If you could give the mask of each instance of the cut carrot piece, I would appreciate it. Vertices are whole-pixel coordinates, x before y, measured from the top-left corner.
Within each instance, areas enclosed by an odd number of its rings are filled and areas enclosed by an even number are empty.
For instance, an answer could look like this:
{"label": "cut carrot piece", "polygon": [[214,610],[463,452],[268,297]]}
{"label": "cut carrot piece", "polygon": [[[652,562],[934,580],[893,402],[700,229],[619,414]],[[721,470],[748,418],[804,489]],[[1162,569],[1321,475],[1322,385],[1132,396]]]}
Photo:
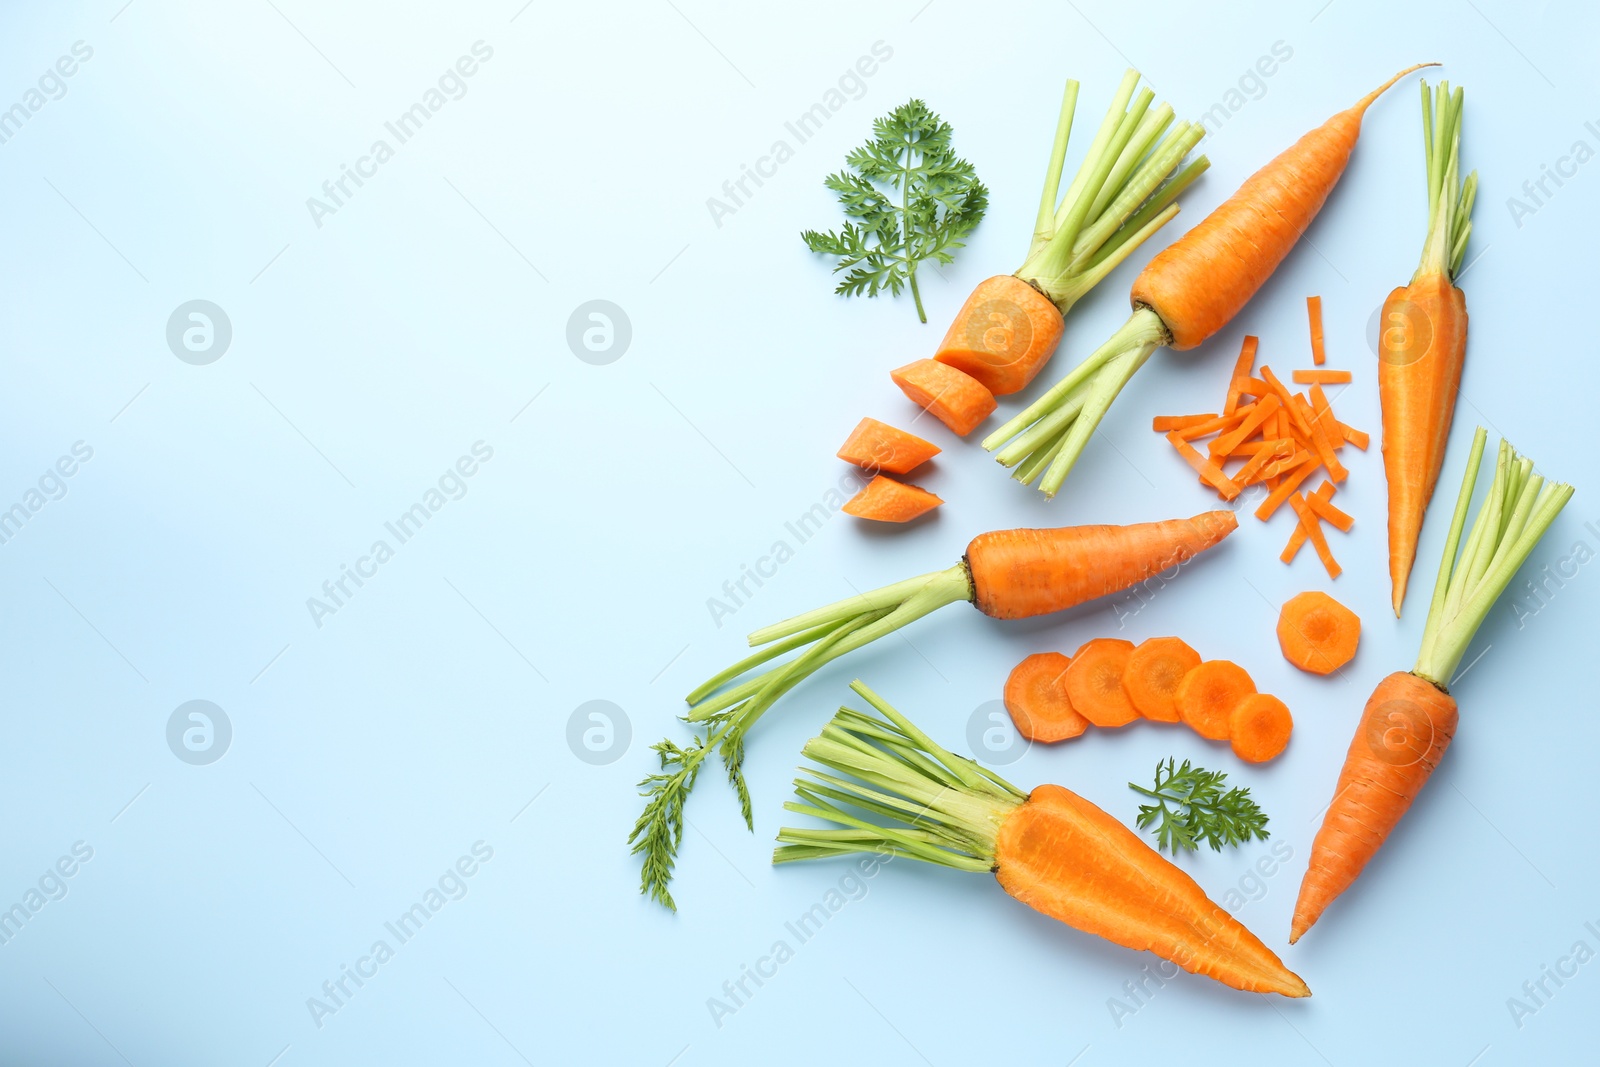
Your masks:
{"label": "cut carrot piece", "polygon": [[[1307,532],[1304,524],[1297,521],[1289,540],[1280,556],[1280,560],[1285,563],[1292,562],[1307,538]],[[1307,497],[1308,503],[1314,498],[1326,502],[1333,496],[1335,488],[1331,482],[1324,480],[1315,492]]]}
{"label": "cut carrot piece", "polygon": [[1297,369],[1292,372],[1292,381],[1296,384],[1349,384],[1352,380],[1352,373],[1347,370],[1333,370],[1319,369],[1307,370]]}
{"label": "cut carrot piece", "polygon": [[1236,482],[1242,486],[1248,486],[1260,480],[1266,467],[1278,459],[1290,457],[1293,446],[1291,441],[1282,440],[1266,442],[1249,461],[1232,476]]}
{"label": "cut carrot piece", "polygon": [[1321,296],[1308,296],[1307,301],[1308,314],[1310,325],[1310,338],[1313,362],[1320,367],[1325,362],[1324,335]]}
{"label": "cut carrot piece", "polygon": [[1012,671],[1005,684],[1003,694],[1004,704],[1019,733],[1029,741],[1053,743],[1079,736],[1091,724],[1073,708],[1065,686],[1065,673],[1073,660],[1060,652],[1042,652],[1025,657]]}
{"label": "cut carrot piece", "polygon": [[1217,414],[1196,414],[1176,416],[1155,416],[1152,421],[1152,430],[1162,433],[1187,429],[1194,426],[1203,424],[1217,418]]}
{"label": "cut carrot piece", "polygon": [[1321,422],[1317,420],[1311,407],[1302,396],[1296,395],[1295,400],[1297,409],[1310,428],[1310,440],[1323,465],[1329,470],[1329,479],[1336,483],[1344,481],[1348,475],[1348,471],[1339,462]]}
{"label": "cut carrot piece", "polygon": [[1342,569],[1333,556],[1321,527],[1320,521],[1305,503],[1303,497],[1297,494],[1289,497],[1289,502],[1305,527],[1309,539],[1331,578],[1336,578],[1342,573]]}
{"label": "cut carrot piece", "polygon": [[922,359],[892,371],[891,378],[912,401],[933,414],[959,436],[966,436],[998,407],[994,395],[977,380],[954,367],[932,359]]}
{"label": "cut carrot piece", "polygon": [[1186,643],[1175,637],[1149,638],[1137,646],[1127,660],[1123,676],[1123,685],[1131,703],[1141,716],[1152,721],[1179,722],[1175,699],[1177,687],[1187,673],[1202,662],[1200,655]]}
{"label": "cut carrot piece", "polygon": [[941,451],[939,447],[917,436],[871,418],[863,418],[837,452],[838,458],[869,471],[897,474],[906,474]]}
{"label": "cut carrot piece", "polygon": [[1265,762],[1279,755],[1287,745],[1293,728],[1293,720],[1288,708],[1280,699],[1269,694],[1256,693],[1243,699],[1230,715],[1229,738],[1234,753],[1246,762],[1258,763]]}
{"label": "cut carrot piece", "polygon": [[1091,723],[1101,727],[1120,727],[1140,717],[1122,686],[1126,665],[1134,648],[1132,643],[1123,639],[1097,638],[1086,643],[1075,653],[1065,675],[1065,684],[1073,708]]}
{"label": "cut carrot piece", "polygon": [[1026,387],[1054,352],[1064,329],[1063,312],[1037,288],[1015,275],[1000,275],[986,279],[975,288],[956,315],[933,358],[973,377],[996,396],[1014,393]]}
{"label": "cut carrot piece", "polygon": [[877,475],[842,507],[843,511],[859,518],[898,523],[910,521],[942,504],[941,498],[918,487],[897,481],[883,475]]}
{"label": "cut carrot piece", "polygon": [[1294,404],[1293,395],[1271,370],[1268,366],[1263,365],[1261,372],[1263,378],[1278,396],[1290,421],[1304,434],[1309,438],[1310,429]]}
{"label": "cut carrot piece", "polygon": [[1212,456],[1231,454],[1232,450],[1247,438],[1257,431],[1264,421],[1280,407],[1280,402],[1275,394],[1253,405],[1254,410],[1234,429],[1219,437],[1212,447]]}
{"label": "cut carrot piece", "polygon": [[1175,703],[1181,720],[1201,736],[1210,740],[1228,740],[1231,713],[1243,699],[1256,692],[1255,684],[1246,671],[1229,660],[1204,661],[1189,671],[1180,682],[1175,694]]}
{"label": "cut carrot piece", "polygon": [[1257,518],[1263,520],[1269,519],[1300,485],[1308,477],[1321,465],[1321,461],[1313,455],[1291,471],[1285,472],[1283,478],[1255,513]]}
{"label": "cut carrot piece", "polygon": [[1353,428],[1336,420],[1337,425],[1344,439],[1359,449],[1365,451],[1370,443],[1369,435],[1365,432]]}
{"label": "cut carrot piece", "polygon": [[1233,413],[1214,417],[1206,422],[1192,425],[1169,432],[1178,434],[1183,440],[1191,440],[1221,431],[1229,430],[1240,424],[1251,412],[1255,405],[1248,405],[1236,409]]}
{"label": "cut carrot piece", "polygon": [[1242,490],[1240,486],[1227,476],[1216,463],[1203,456],[1177,433],[1167,433],[1167,439],[1207,483],[1217,489],[1224,499],[1231,500],[1239,495]]}
{"label": "cut carrot piece", "polygon": [[1288,662],[1305,672],[1326,675],[1346,665],[1353,659],[1359,643],[1360,621],[1356,614],[1327,594],[1319,591],[1309,591],[1298,594],[1282,606],[1276,632],[1282,653]]}
{"label": "cut carrot piece", "polygon": [[1250,380],[1256,354],[1258,349],[1259,339],[1253,335],[1247,335],[1244,339],[1230,383],[1223,414],[1231,414],[1237,407],[1244,384]]}
{"label": "cut carrot piece", "polygon": [[[1320,495],[1320,486],[1319,493],[1306,496],[1305,501],[1310,510],[1323,520],[1336,527],[1342,532],[1348,533],[1353,526],[1354,518],[1329,502],[1328,498]],[[1331,489],[1331,483],[1324,481],[1323,485]]]}

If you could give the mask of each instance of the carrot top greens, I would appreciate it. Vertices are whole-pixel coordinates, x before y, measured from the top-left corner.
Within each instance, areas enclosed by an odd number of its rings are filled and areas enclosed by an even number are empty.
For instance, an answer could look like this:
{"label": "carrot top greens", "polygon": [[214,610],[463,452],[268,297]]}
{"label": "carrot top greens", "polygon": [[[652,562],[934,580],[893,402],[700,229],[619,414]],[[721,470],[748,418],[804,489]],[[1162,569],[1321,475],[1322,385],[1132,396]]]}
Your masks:
{"label": "carrot top greens", "polygon": [[1472,171],[1463,181],[1459,176],[1459,148],[1464,92],[1458,85],[1452,92],[1448,81],[1442,82],[1435,93],[1424,80],[1421,85],[1426,167],[1429,198],[1429,229],[1417,275],[1444,274],[1453,279],[1460,269],[1471,228],[1470,216],[1478,184],[1477,171]]}
{"label": "carrot top greens", "polygon": [[1135,792],[1153,799],[1155,803],[1140,806],[1136,822],[1141,829],[1155,828],[1158,850],[1167,850],[1176,856],[1180,848],[1194,852],[1202,841],[1218,852],[1225,845],[1238,845],[1251,839],[1266,840],[1270,835],[1266,828],[1268,818],[1250,796],[1249,788],[1235,787],[1224,790],[1227,774],[1193,766],[1187,759],[1179,766],[1171,758],[1157,764],[1153,789],[1127,783]]}

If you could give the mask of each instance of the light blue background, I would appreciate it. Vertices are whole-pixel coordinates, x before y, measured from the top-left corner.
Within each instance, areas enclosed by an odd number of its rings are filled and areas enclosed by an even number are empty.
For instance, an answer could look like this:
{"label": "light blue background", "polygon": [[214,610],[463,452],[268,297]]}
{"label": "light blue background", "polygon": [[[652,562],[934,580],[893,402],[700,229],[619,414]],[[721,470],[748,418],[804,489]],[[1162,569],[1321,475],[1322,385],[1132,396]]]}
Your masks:
{"label": "light blue background", "polygon": [[[1519,1029],[1505,1003],[1600,922],[1586,816],[1593,798],[1595,575],[1587,565],[1530,618],[1499,605],[1469,655],[1459,741],[1388,849],[1300,946],[1283,944],[1310,838],[1367,691],[1413,659],[1447,505],[1429,517],[1407,618],[1387,618],[1381,459],[1357,454],[1340,500],[1358,524],[1334,546],[1347,571],[1330,583],[1310,555],[1279,565],[1289,520],[1253,521],[1138,612],[1100,603],[1057,618],[1002,626],[959,606],[812,680],[751,735],[752,836],[712,771],[691,803],[674,917],[636,896],[637,865],[623,844],[657,737],[681,737],[679,696],[740,653],[743,632],[828,599],[953,562],[973,533],[1003,526],[1146,520],[1203,510],[1209,501],[1146,420],[1212,405],[1245,331],[1283,373],[1307,360],[1304,296],[1324,295],[1330,363],[1357,372],[1337,409],[1377,435],[1371,312],[1414,269],[1425,222],[1415,78],[1373,108],[1351,167],[1303,244],[1235,323],[1198,352],[1158,354],[1115,408],[1061,498],[1048,504],[926,418],[915,424],[948,450],[917,479],[949,501],[931,521],[888,533],[837,516],[719,629],[705,603],[845,473],[831,453],[859,416],[912,421],[886,370],[929,353],[966,292],[1022,255],[1063,78],[1083,81],[1075,162],[1125,65],[1138,65],[1183,116],[1198,117],[1280,40],[1293,55],[1203,146],[1213,164],[1158,245],[1190,226],[1278,150],[1409,62],[1438,58],[1469,91],[1463,154],[1483,175],[1467,275],[1473,341],[1440,493],[1452,498],[1475,422],[1509,438],[1580,491],[1529,566],[1553,565],[1596,537],[1592,300],[1600,163],[1589,163],[1519,225],[1506,201],[1581,140],[1600,149],[1595,17],[1578,3],[1045,4],[983,9],[943,0],[772,8],[694,0],[618,5],[99,1],[84,7],[9,3],[0,17],[0,108],[14,103],[80,39],[94,55],[0,150],[5,320],[0,507],[9,506],[80,439],[94,455],[0,552],[5,690],[0,907],[20,898],[78,840],[94,855],[0,952],[0,1059],[13,1064],[724,1063],[834,1059],[894,1063],[1354,1063],[1505,1064],[1592,1058],[1600,963],[1589,963]],[[1237,659],[1296,710],[1297,735],[1283,759],[1254,769],[1184,731],[1143,726],[1029,754],[1003,772],[1022,785],[1061,781],[1131,822],[1136,781],[1166,754],[1202,759],[1252,787],[1293,856],[1238,911],[1316,990],[1307,1003],[1250,997],[1185,975],[1119,1021],[1107,1003],[1152,960],[1043,920],[979,877],[891,864],[720,1028],[706,1006],[845,873],[827,864],[775,870],[767,862],[798,751],[859,673],[952,747],[1022,654],[1113,634],[1183,634],[1209,656]],[[842,300],[795,233],[839,220],[821,181],[880,113],[914,94],[942,113],[993,192],[991,213],[953,267],[922,274],[930,324],[918,326],[908,299]],[[1365,620],[1362,650],[1344,677],[1319,681],[1286,666],[1271,635],[1277,604],[1302,588],[1330,588]],[[480,440],[494,456],[338,613],[315,626],[305,603]],[[493,58],[335,214],[315,225],[305,202],[481,39]],[[705,203],[880,40],[893,52],[860,93],[720,227]],[[465,888],[319,1028],[306,1005],[479,840],[494,851]],[[190,299],[215,300],[232,320],[232,347],[209,367],[181,363],[165,345],[167,316]],[[167,717],[192,698],[225,708],[234,738],[220,762],[191,767],[166,747]],[[625,308],[634,338],[612,365],[582,363],[564,340],[569,314],[592,298]],[[590,766],[568,749],[568,715],[595,698],[624,708],[632,742],[616,762]],[[1144,251],[1072,315],[1054,374],[1118,325]],[[1216,899],[1248,882],[1260,845],[1181,861]]]}

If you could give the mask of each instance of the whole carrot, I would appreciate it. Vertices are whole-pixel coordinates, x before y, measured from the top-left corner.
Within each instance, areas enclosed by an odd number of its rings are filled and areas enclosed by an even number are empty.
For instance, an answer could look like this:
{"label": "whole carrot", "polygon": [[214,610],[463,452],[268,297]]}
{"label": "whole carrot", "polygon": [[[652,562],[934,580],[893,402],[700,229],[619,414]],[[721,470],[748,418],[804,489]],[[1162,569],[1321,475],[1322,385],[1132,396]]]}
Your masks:
{"label": "whole carrot", "polygon": [[1305,136],[1249,178],[1237,192],[1179,240],[1152,259],[1132,287],[1133,315],[1116,334],[1034,403],[984,440],[983,446],[1026,483],[1040,478],[1040,489],[1051,497],[1058,491],[1106,411],[1126,383],[1158,347],[1193,349],[1225,326],[1267,280],[1313,220],[1343,172],[1356,143],[1364,113],[1378,96],[1421,64],[1403,71]]}
{"label": "whole carrot", "polygon": [[1065,787],[1044,784],[1027,793],[974,762],[945,750],[858,680],[850,687],[879,714],[873,715],[844,707],[803,752],[822,767],[795,781],[798,798],[784,808],[834,823],[828,829],[781,829],[775,864],[861,853],[906,857],[969,872],[991,871],[1005,892],[1030,907],[1075,928],[1135,950],[1148,950],[1186,970],[1244,991],[1304,998],[1311,991],[1266,945],[1206,895],[1196,882],[1108,813]]}
{"label": "whole carrot", "polygon": [[1493,485],[1463,544],[1462,537],[1487,435],[1478,428],[1442,558],[1417,663],[1411,672],[1396,672],[1383,679],[1368,700],[1313,847],[1293,915],[1290,943],[1297,941],[1335,898],[1352,884],[1404,815],[1441,759],[1456,731],[1458,707],[1447,687],[1473,637],[1501,593],[1572,495],[1572,486],[1546,482],[1533,471],[1533,464],[1501,441]]}
{"label": "whole carrot", "polygon": [[1422,88],[1425,151],[1430,220],[1421,263],[1409,284],[1392,290],[1383,305],[1379,338],[1379,386],[1383,431],[1382,450],[1389,495],[1388,534],[1393,609],[1399,617],[1425,512],[1440,473],[1464,361],[1468,321],[1464,292],[1454,284],[1471,230],[1470,215],[1477,187],[1477,173],[1459,179],[1459,144],[1464,91],[1443,82],[1436,95],[1424,81]]}
{"label": "whole carrot", "polygon": [[[999,531],[976,536],[958,564],[852,597],[759,630],[749,636],[750,646],[767,646],[712,677],[688,695],[688,722],[704,727],[688,747],[667,739],[654,746],[662,769],[641,782],[647,804],[628,839],[643,860],[641,891],[674,908],[668,888],[682,831],[683,805],[709,752],[717,752],[739,797],[745,821],[753,827],[749,796],[741,770],[745,736],[752,725],[787,692],[824,665],[949,604],[965,600],[993,619],[1019,619],[1060,611],[1131,586],[1182,563],[1224,539],[1238,525],[1232,512],[1213,511],[1190,518],[1121,526],[1105,525]],[[763,666],[785,653],[800,651],[775,667]]]}

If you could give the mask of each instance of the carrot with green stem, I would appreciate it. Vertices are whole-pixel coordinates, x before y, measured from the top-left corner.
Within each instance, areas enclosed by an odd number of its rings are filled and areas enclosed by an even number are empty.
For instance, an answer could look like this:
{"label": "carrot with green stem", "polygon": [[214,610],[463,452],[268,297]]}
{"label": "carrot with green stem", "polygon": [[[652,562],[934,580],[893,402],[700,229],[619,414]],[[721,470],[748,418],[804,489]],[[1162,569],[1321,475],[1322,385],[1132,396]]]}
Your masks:
{"label": "carrot with green stem", "polygon": [[1155,95],[1148,88],[1138,91],[1139,72],[1127,71],[1094,138],[1065,193],[1060,190],[1079,89],[1077,81],[1067,81],[1032,238],[1024,263],[1014,274],[996,276],[981,282],[958,312],[933,358],[971,376],[996,396],[1023,389],[1052,356],[1063,332],[1063,317],[1091,289],[1177,213],[1176,197],[1209,165],[1204,155],[1179,168],[1204,133],[1200,126],[1176,119],[1171,105],[1151,106]]}
{"label": "carrot with green stem", "polygon": [[1299,140],[1247,180],[1239,190],[1193,229],[1151,260],[1132,286],[1133,314],[1122,328],[1062,380],[984,440],[982,446],[1026,483],[1037,479],[1046,496],[1056,495],[1107,410],[1125,385],[1157,348],[1165,346],[1181,351],[1195,348],[1224,327],[1266,281],[1312,222],[1344,170],[1357,141],[1364,112],[1387,88],[1419,67],[1412,66]]}
{"label": "carrot with green stem", "polygon": [[1388,490],[1389,564],[1394,612],[1399,617],[1425,513],[1440,474],[1464,362],[1468,322],[1464,292],[1455,284],[1471,231],[1470,215],[1477,188],[1476,171],[1460,179],[1459,146],[1464,94],[1444,81],[1435,93],[1424,81],[1422,100],[1429,220],[1421,263],[1408,285],[1394,289],[1383,303],[1379,340],[1379,390],[1382,420],[1382,451]]}
{"label": "carrot with green stem", "polygon": [[1058,785],[1041,785],[1028,794],[978,763],[944,749],[859,680],[850,686],[877,714],[842,708],[802,753],[817,764],[795,780],[797,798],[784,808],[833,824],[825,829],[782,828],[774,863],[834,858],[860,853],[907,858],[971,873],[992,872],[1006,893],[1044,915],[1127,948],[1150,951],[1186,970],[1243,991],[1304,998],[1311,991],[1265,944],[1205,894],[1195,881],[1116,819],[1086,799]]}
{"label": "carrot with green stem", "polygon": [[1445,546],[1416,665],[1410,672],[1395,672],[1382,680],[1369,698],[1350,746],[1330,804],[1313,842],[1311,856],[1294,911],[1290,941],[1297,941],[1335,899],[1352,884],[1406,812],[1441,759],[1457,728],[1458,705],[1447,689],[1473,637],[1495,603],[1573,493],[1573,487],[1535,475],[1532,460],[1518,456],[1504,440],[1500,444],[1492,485],[1469,531],[1465,524],[1487,437],[1481,427],[1476,433]]}
{"label": "carrot with green stem", "polygon": [[[1238,526],[1233,512],[1213,511],[1189,518],[1120,526],[1104,525],[999,531],[979,535],[969,543],[963,559],[953,566],[867,592],[755,631],[749,637],[750,646],[766,646],[709,679],[688,695],[685,720],[699,729],[695,740],[685,746],[669,739],[654,746],[661,770],[640,782],[647,803],[628,840],[643,859],[641,890],[669,908],[675,907],[668,889],[682,835],[683,806],[708,755],[715,752],[739,798],[747,826],[753,827],[749,796],[742,771],[745,734],[781,697],[821,667],[950,604],[966,600],[992,619],[1021,619],[1060,611],[1129,587],[1184,562],[1224,539]],[[770,662],[791,651],[796,655],[772,667]]]}

